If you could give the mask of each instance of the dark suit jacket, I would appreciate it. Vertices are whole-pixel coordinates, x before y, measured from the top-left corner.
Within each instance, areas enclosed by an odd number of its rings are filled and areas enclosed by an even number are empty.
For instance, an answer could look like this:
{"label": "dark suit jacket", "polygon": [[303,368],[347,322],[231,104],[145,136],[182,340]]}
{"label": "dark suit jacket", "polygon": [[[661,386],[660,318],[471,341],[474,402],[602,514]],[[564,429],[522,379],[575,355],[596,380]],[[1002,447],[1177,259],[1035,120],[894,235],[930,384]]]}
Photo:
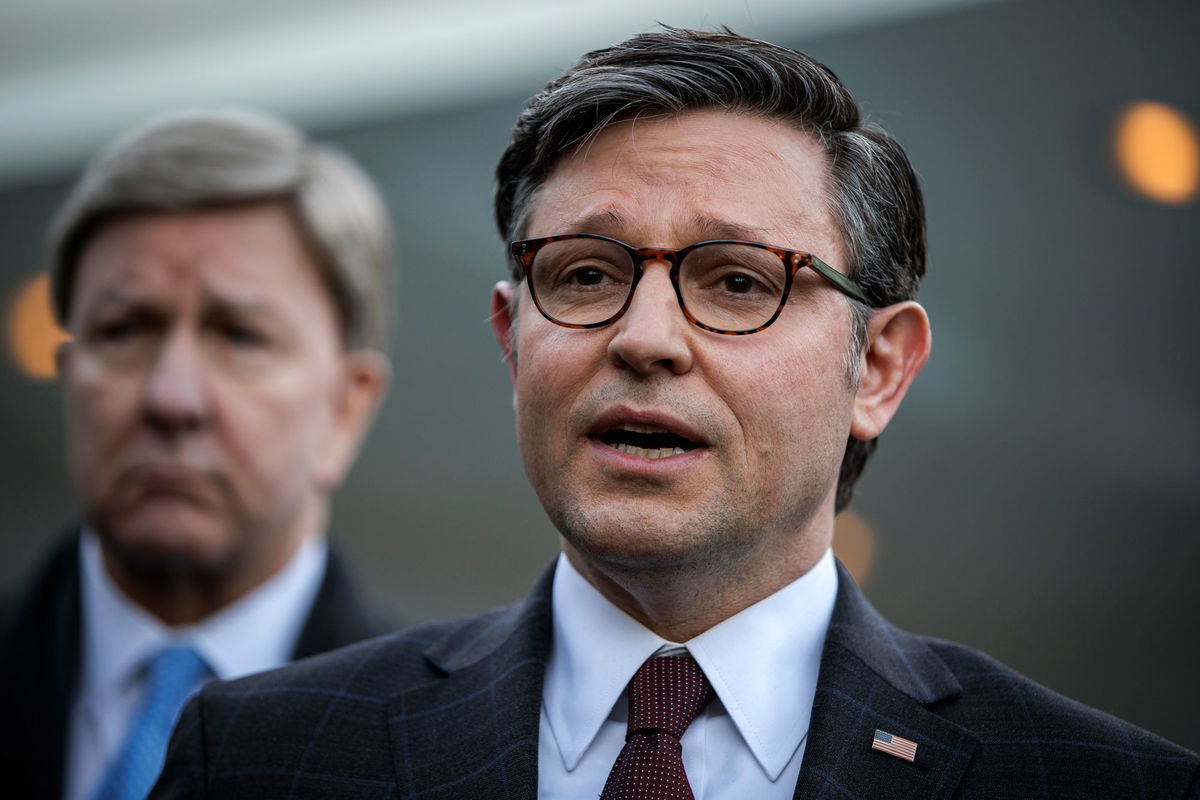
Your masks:
{"label": "dark suit jacket", "polygon": [[[79,668],[81,644],[80,571],[77,531],[60,541],[26,586],[0,605],[0,753],[0,795],[16,798],[61,798],[70,713]],[[366,604],[354,585],[342,559],[331,548],[324,578],[294,651],[294,659],[320,653],[395,629],[386,616]]]}
{"label": "dark suit jacket", "polygon": [[[524,798],[535,799],[541,683],[551,640],[549,571],[524,603],[466,620],[421,626],[234,683],[211,685],[189,704],[177,729],[154,798]],[[911,635],[891,626],[869,605],[840,564],[840,588],[825,648],[796,798],[1022,798],[1195,798],[1200,796],[1200,758],[1134,726],[1055,694],[983,655],[958,645]],[[915,764],[870,749],[876,728],[918,742]]]}

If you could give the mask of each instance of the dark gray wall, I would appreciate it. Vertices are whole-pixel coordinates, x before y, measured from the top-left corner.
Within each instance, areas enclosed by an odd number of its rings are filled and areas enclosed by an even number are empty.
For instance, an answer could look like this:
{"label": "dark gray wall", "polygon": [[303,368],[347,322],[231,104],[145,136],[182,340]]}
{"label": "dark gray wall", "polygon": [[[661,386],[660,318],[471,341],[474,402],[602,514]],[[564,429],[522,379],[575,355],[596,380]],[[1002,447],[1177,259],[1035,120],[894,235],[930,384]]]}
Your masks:
{"label": "dark gray wall", "polygon": [[[1131,196],[1110,168],[1108,136],[1115,113],[1128,101],[1153,97],[1200,117],[1199,3],[1188,1],[1042,0],[996,4],[818,39],[782,30],[773,38],[826,60],[861,99],[869,115],[899,136],[923,177],[929,209],[931,261],[923,299],[934,320],[934,353],[863,481],[855,507],[879,532],[879,553],[868,591],[878,606],[903,626],[978,646],[1058,690],[1200,750],[1200,643],[1197,521],[1200,517],[1200,414],[1194,336],[1198,207],[1165,208]],[[335,534],[385,596],[414,620],[463,613],[518,598],[555,550],[554,535],[526,484],[515,449],[508,383],[486,324],[488,287],[503,275],[502,254],[490,218],[491,170],[527,91],[483,106],[320,133],[345,145],[378,177],[391,203],[404,256],[395,347],[397,383],[363,457],[335,506]],[[74,511],[63,471],[57,388],[25,381],[7,364],[0,368],[1,579],[9,586]],[[0,290],[6,292],[38,264],[41,231],[65,189],[67,176],[49,176],[39,184],[0,190]]]}

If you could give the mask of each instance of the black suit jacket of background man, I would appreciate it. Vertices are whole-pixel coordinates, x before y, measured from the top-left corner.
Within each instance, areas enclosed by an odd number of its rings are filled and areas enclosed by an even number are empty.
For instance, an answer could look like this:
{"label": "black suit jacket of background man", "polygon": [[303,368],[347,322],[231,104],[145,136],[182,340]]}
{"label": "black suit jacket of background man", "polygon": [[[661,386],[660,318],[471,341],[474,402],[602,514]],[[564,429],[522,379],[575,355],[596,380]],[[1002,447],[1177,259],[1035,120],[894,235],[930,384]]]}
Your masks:
{"label": "black suit jacket of background man", "polygon": [[[25,587],[0,605],[0,724],[0,795],[15,798],[61,798],[70,723],[70,714],[80,666],[81,650],[80,563],[78,533],[64,537]],[[323,580],[294,650],[294,659],[317,654],[396,629],[386,616],[368,605],[355,587],[341,558],[331,547]]]}
{"label": "black suit jacket of background man", "polygon": [[[551,639],[550,592],[552,571],[547,572],[524,603],[465,620],[425,625],[241,681],[211,685],[189,704],[177,729],[154,798],[507,798],[533,800],[536,796],[539,719],[543,675]],[[984,655],[956,644],[911,635],[892,626],[871,607],[839,564],[839,592],[825,647],[796,798],[885,798],[905,800],[1020,798],[1200,798],[1200,757],[1140,729],[1051,692]],[[910,739],[919,745],[913,764],[870,748],[877,728]]]}

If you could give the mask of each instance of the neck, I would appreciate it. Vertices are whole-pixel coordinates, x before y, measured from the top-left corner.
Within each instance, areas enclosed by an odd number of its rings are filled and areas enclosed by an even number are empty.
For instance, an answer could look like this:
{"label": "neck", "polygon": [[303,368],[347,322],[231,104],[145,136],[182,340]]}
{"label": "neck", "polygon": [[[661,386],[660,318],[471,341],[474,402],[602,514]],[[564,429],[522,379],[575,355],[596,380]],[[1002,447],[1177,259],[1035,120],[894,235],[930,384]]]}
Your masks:
{"label": "neck", "polygon": [[562,539],[562,549],[572,566],[608,600],[638,622],[667,641],[684,643],[774,593],[806,573],[817,563],[828,548],[832,537],[832,520],[831,516],[819,535],[796,535],[790,548],[768,548],[771,552],[735,559],[727,557],[710,561],[699,561],[662,567],[620,563],[589,557]]}

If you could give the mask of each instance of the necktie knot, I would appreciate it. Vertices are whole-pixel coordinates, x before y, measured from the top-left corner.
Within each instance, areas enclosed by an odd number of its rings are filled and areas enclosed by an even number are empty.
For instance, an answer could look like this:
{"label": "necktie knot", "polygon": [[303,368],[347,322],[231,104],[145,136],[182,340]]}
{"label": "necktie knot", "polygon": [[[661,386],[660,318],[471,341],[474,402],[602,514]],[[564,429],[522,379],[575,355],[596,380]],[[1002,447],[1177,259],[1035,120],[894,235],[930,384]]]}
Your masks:
{"label": "necktie knot", "polygon": [[634,674],[629,685],[629,714],[628,735],[644,731],[664,731],[679,739],[707,704],[712,700],[714,693],[702,670],[690,655],[651,657]]}
{"label": "necktie knot", "polygon": [[150,697],[157,695],[164,698],[186,698],[208,670],[207,664],[192,646],[184,644],[175,644],[164,647],[148,661],[148,683]]}

